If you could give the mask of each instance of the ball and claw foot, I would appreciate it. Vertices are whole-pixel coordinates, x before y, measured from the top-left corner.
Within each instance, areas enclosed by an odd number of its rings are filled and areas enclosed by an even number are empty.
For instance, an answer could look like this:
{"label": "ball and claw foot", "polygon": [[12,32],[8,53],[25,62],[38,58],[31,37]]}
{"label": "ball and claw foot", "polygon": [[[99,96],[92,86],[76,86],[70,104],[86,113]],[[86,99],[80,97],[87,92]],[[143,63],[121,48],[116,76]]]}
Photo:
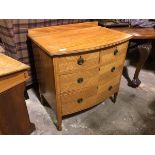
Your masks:
{"label": "ball and claw foot", "polygon": [[135,88],[139,87],[140,83],[141,85],[141,81],[138,79],[133,79],[132,81],[128,83],[128,87],[129,86],[133,88]]}

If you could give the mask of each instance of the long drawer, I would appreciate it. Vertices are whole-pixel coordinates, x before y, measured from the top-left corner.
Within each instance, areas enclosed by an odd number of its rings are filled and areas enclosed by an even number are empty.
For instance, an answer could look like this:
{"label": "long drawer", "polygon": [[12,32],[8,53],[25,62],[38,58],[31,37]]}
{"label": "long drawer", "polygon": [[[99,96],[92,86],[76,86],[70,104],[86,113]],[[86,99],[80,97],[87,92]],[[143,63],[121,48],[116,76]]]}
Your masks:
{"label": "long drawer", "polygon": [[98,86],[94,87],[85,88],[79,91],[73,92],[69,94],[66,93],[66,94],[61,95],[62,110],[62,114],[65,115],[80,111],[88,108],[93,106],[97,104],[96,102],[97,90],[98,90],[97,87]]}
{"label": "long drawer", "polygon": [[83,70],[75,73],[69,74],[61,75],[57,78],[59,78],[60,92],[60,93],[69,92],[85,88],[86,87],[94,86],[96,85],[97,87],[98,83],[99,74],[99,70],[98,68],[94,68],[92,69],[91,69],[83,71]]}
{"label": "long drawer", "polygon": [[54,58],[54,61],[57,69],[56,70],[56,74],[66,74],[70,73],[77,72],[80,70],[87,70],[91,68],[97,67],[99,64],[99,52],[93,52],[95,53],[81,54],[77,54],[70,56],[66,56]]}

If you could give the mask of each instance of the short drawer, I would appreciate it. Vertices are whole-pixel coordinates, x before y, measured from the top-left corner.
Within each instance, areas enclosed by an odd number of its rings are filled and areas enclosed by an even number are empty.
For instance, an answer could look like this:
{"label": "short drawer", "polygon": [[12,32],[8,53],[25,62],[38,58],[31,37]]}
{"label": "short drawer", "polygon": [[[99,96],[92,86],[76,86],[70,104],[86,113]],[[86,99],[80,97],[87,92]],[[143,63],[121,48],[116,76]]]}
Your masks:
{"label": "short drawer", "polygon": [[128,42],[125,42],[125,43],[118,45],[114,47],[105,49],[106,50],[101,50],[100,64],[103,65],[110,64],[108,63],[119,61],[117,60],[122,61],[123,64],[125,58],[128,45]]}
{"label": "short drawer", "polygon": [[99,52],[93,52],[95,53],[82,54],[78,54],[71,56],[67,55],[67,56],[58,57],[54,58],[54,60],[56,67],[56,74],[64,74],[68,73],[77,72],[80,70],[85,70],[96,67],[97,65],[98,67],[99,61]]}
{"label": "short drawer", "polygon": [[119,78],[122,74],[123,66],[122,60],[115,62],[105,65],[104,65],[100,67],[99,76],[99,85],[103,85],[104,84],[110,80],[114,79],[119,76]]}
{"label": "short drawer", "polygon": [[99,70],[98,68],[94,68],[92,69],[87,70],[83,71],[80,71],[75,73],[69,74],[60,75],[59,78],[60,91],[61,93],[73,91],[80,89],[84,89],[82,88],[87,87],[93,86],[98,84]]}
{"label": "short drawer", "polygon": [[103,102],[106,98],[111,97],[114,93],[118,92],[119,88],[120,81],[120,77],[116,77],[116,79],[114,80],[112,80],[103,85],[100,85],[98,89],[97,98],[97,103]]}
{"label": "short drawer", "polygon": [[72,114],[72,113],[80,111],[88,108],[93,106],[97,104],[96,101],[97,90],[97,86],[95,87],[93,87],[85,88],[81,90],[76,92],[72,92],[71,94],[66,94],[61,96],[62,109],[62,113],[63,115]]}

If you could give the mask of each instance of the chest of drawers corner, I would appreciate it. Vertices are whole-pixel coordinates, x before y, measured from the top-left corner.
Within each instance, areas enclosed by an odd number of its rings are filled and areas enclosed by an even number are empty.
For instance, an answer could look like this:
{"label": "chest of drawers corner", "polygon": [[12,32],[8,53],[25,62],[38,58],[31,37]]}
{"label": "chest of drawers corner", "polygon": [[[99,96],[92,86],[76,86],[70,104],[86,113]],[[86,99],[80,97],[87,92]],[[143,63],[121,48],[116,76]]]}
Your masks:
{"label": "chest of drawers corner", "polygon": [[29,36],[32,41],[32,45],[37,75],[39,86],[39,90],[42,102],[46,100],[53,110],[55,115],[53,117],[58,129],[61,130],[62,117],[71,114],[87,109],[96,105],[102,102],[106,99],[113,96],[115,100],[118,92],[124,63],[127,49],[128,45],[128,41],[131,37],[131,35],[115,31],[105,28],[98,27],[96,23],[90,23],[86,22],[88,23],[72,24],[61,26],[55,26],[42,28],[32,29],[29,30]]}

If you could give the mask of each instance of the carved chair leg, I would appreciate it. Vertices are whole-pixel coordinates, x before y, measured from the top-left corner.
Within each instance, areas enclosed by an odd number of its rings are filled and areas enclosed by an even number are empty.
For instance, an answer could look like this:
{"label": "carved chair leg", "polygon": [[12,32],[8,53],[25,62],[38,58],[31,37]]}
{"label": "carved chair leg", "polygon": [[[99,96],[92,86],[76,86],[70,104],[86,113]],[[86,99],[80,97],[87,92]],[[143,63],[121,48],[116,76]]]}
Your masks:
{"label": "carved chair leg", "polygon": [[127,80],[129,86],[130,84],[131,83],[132,83],[131,79],[130,79],[127,66],[125,65],[123,68],[123,72],[122,73],[125,79]]}
{"label": "carved chair leg", "polygon": [[138,87],[140,85],[141,81],[139,79],[139,74],[141,69],[149,56],[149,55],[151,51],[152,46],[150,42],[140,45],[138,45],[138,49],[140,56],[139,60],[137,64],[136,70],[132,81],[129,83],[127,84],[130,86],[134,88]]}

